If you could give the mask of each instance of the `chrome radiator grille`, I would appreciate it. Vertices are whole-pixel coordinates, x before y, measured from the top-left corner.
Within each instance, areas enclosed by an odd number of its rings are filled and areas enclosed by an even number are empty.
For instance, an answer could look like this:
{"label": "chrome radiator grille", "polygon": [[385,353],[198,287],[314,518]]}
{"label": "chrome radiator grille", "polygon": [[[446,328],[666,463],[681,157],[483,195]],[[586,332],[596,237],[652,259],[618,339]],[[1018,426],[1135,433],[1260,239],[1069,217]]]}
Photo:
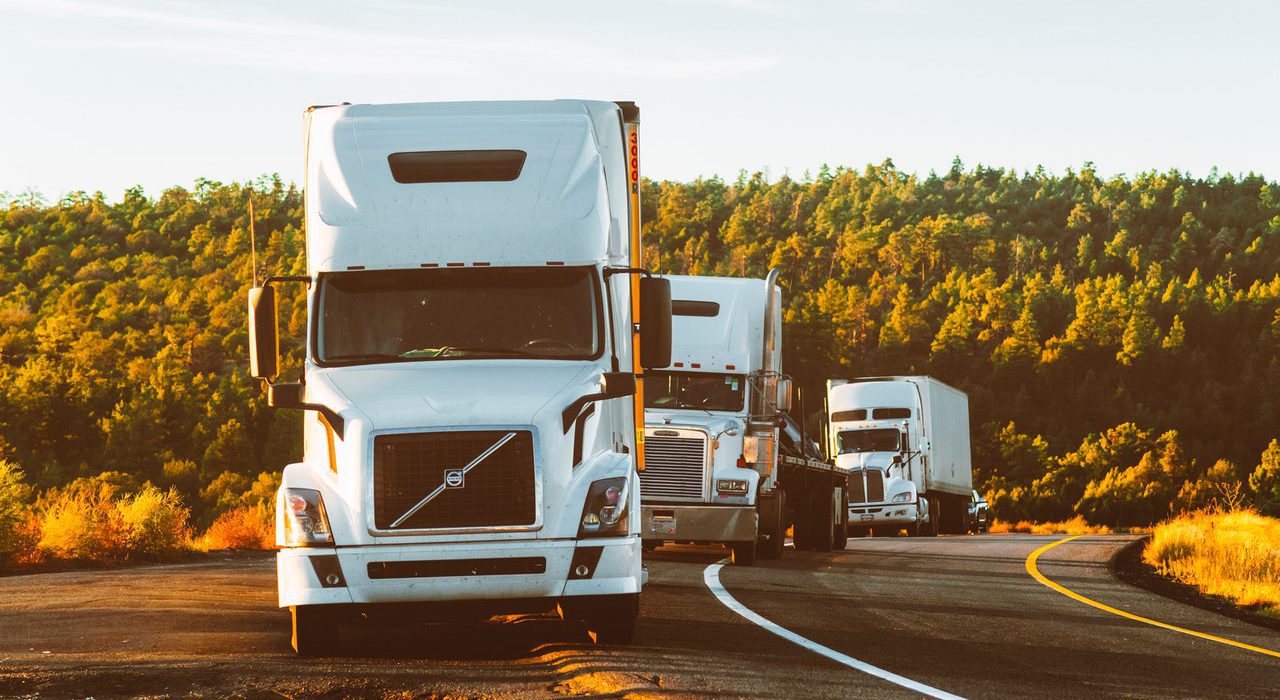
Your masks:
{"label": "chrome radiator grille", "polygon": [[520,526],[533,525],[536,520],[536,496],[532,432],[525,430],[485,430],[481,431],[445,431],[375,436],[373,473],[375,526],[378,530],[401,530]]}
{"label": "chrome radiator grille", "polygon": [[647,435],[645,442],[645,468],[640,474],[642,498],[648,500],[700,500],[704,499],[706,479],[705,472],[707,458],[707,441],[705,436],[693,437],[675,437]]}

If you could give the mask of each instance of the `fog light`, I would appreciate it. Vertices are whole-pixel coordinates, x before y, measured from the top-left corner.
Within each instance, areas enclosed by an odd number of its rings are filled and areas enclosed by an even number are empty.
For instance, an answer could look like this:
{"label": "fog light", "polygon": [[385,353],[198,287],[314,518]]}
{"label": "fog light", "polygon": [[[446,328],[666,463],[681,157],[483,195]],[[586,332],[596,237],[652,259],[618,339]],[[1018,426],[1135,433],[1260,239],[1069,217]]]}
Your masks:
{"label": "fog light", "polygon": [[584,564],[579,564],[575,569],[575,574],[580,577],[586,577],[590,572],[590,568]]}
{"label": "fog light", "polygon": [[336,573],[331,573],[326,576],[325,581],[331,586],[335,586],[339,583],[341,579]]}

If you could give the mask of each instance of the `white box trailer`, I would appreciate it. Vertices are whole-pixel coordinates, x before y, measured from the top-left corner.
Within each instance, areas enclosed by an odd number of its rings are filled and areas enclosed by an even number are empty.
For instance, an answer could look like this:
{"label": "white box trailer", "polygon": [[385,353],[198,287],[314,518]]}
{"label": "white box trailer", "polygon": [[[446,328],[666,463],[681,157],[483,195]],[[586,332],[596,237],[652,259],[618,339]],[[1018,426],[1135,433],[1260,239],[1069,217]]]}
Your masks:
{"label": "white box trailer", "polygon": [[776,283],[778,271],[773,269],[764,280],[699,276],[672,276],[672,366],[646,372],[646,441],[649,457],[641,474],[643,536],[650,549],[666,542],[722,543],[730,547],[734,564],[752,564],[757,554],[770,559],[782,556],[787,528],[794,524],[795,544],[801,549],[826,550],[844,547],[847,539],[843,507],[847,477],[816,451],[804,449],[802,436],[786,414],[790,403],[790,380],[782,376],[782,290]]}
{"label": "white box trailer", "polygon": [[828,381],[828,450],[838,465],[850,472],[849,528],[853,531],[895,532],[905,527],[911,535],[967,532],[968,504],[973,487],[967,394],[929,376],[890,376]]}
{"label": "white box trailer", "polygon": [[269,279],[249,293],[251,375],[270,383],[279,371],[275,289],[284,282],[306,283],[309,329],[301,382],[268,384],[269,406],[307,410],[302,462],[286,466],[277,498],[278,602],[293,613],[293,646],[302,655],[334,650],[341,621],[380,613],[555,610],[585,621],[602,642],[631,640],[642,583],[638,469],[643,467],[642,367],[668,365],[670,350],[669,282],[641,276],[637,108],[630,102],[558,101],[339,105],[306,111],[306,276]]}

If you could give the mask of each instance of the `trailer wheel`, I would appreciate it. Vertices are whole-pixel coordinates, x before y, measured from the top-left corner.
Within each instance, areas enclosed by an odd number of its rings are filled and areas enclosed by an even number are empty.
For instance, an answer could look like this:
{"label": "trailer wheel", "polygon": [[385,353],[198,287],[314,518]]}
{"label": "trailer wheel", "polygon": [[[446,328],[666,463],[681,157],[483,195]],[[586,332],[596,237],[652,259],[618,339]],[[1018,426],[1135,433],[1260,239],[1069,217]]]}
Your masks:
{"label": "trailer wheel", "polygon": [[836,488],[837,496],[833,500],[836,511],[833,515],[838,524],[834,526],[832,541],[832,549],[837,550],[843,550],[847,547],[848,537],[848,501],[845,489]]}
{"label": "trailer wheel", "polygon": [[330,656],[340,652],[339,635],[339,612],[334,605],[304,605],[302,606],[290,606],[292,621],[292,635],[291,644],[297,654],[305,657]]}
{"label": "trailer wheel", "polygon": [[834,533],[834,499],[831,487],[817,489],[811,494],[809,516],[810,522],[811,550],[823,552],[830,551],[832,547],[832,537]]}
{"label": "trailer wheel", "polygon": [[779,491],[776,497],[772,499],[768,512],[762,514],[761,522],[762,530],[771,529],[769,536],[757,542],[757,554],[764,559],[780,559],[785,551],[786,527],[786,511],[785,492]]}

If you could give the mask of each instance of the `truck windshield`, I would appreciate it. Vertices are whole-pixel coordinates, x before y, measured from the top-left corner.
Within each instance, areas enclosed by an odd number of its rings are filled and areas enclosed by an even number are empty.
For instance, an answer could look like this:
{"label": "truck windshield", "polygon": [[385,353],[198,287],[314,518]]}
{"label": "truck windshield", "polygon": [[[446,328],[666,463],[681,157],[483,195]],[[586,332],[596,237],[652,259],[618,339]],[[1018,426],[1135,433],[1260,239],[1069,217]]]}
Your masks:
{"label": "truck windshield", "polygon": [[317,360],[325,365],[448,359],[536,358],[543,359],[593,359],[601,354],[602,324],[597,280],[592,267],[558,268],[478,268],[342,272],[322,275],[319,282],[317,326],[313,329]]}
{"label": "truck windshield", "polygon": [[711,411],[742,411],[744,406],[745,376],[733,374],[678,372],[652,372],[645,372],[645,407],[674,409],[678,408],[701,409]]}
{"label": "truck windshield", "polygon": [[899,450],[900,431],[893,429],[863,429],[843,431],[838,434],[838,449],[840,454],[868,452],[895,452]]}

